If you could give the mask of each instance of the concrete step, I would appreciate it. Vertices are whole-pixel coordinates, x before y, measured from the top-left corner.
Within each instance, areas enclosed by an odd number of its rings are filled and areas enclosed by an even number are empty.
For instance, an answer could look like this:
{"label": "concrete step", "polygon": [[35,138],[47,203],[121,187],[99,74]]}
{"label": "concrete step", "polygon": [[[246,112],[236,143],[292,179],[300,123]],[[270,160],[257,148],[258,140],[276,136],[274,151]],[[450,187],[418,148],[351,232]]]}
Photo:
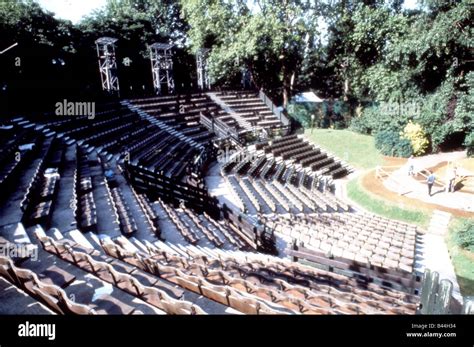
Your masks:
{"label": "concrete step", "polygon": [[63,234],[59,229],[55,228],[52,228],[47,231],[46,230],[46,235],[53,238],[55,240],[59,240],[64,239],[64,235]]}
{"label": "concrete step", "polygon": [[0,306],[0,314],[5,315],[50,315],[55,313],[45,306],[14,286],[3,278],[0,278],[0,302],[3,302]]}
{"label": "concrete step", "polygon": [[139,240],[134,237],[131,237],[129,240],[141,251],[147,254],[148,252],[148,250],[145,244],[144,244]]}
{"label": "concrete step", "polygon": [[94,249],[94,247],[80,231],[76,229],[74,229],[64,234],[65,237],[70,239],[74,241],[84,247],[90,249]]}
{"label": "concrete step", "polygon": [[198,249],[207,256],[213,258],[217,258],[217,256],[216,252],[213,251],[215,250],[208,249],[210,248],[199,246],[199,245],[195,247]]}
{"label": "concrete step", "polygon": [[[210,256],[209,253],[205,252],[202,247],[199,246],[189,245],[188,248],[197,255],[205,256],[208,257]],[[211,257],[214,258],[214,257],[215,256]]]}
{"label": "concrete step", "polygon": [[[31,240],[29,236],[22,223],[13,223],[4,226],[0,228],[0,236],[2,236],[6,239],[12,242],[17,243],[31,243]],[[32,228],[36,228],[36,225],[35,227]]]}
{"label": "concrete step", "polygon": [[116,237],[114,241],[123,247],[127,251],[133,253],[137,252],[140,250],[125,237],[121,235],[121,236]]}
{"label": "concrete step", "polygon": [[88,241],[92,244],[94,248],[100,250],[102,249],[98,235],[92,232],[87,232],[89,233],[85,233],[84,235]]}
{"label": "concrete step", "polygon": [[169,245],[170,244],[160,241],[156,241],[152,243],[159,249],[163,251],[165,251],[171,254],[178,255],[180,254],[175,250],[167,245]]}
{"label": "concrete step", "polygon": [[178,247],[177,245],[169,243],[168,246],[174,250],[177,255],[187,258],[189,258],[189,255]]}

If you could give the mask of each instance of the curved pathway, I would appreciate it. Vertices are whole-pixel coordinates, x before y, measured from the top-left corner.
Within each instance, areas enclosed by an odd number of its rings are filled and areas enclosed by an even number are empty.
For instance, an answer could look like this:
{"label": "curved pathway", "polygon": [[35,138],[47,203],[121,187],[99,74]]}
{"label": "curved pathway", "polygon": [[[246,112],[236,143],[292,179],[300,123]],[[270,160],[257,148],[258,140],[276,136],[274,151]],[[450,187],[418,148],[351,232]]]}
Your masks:
{"label": "curved pathway", "polygon": [[[442,206],[467,212],[474,212],[474,194],[457,191],[453,193],[444,192],[444,186],[434,185],[432,191],[433,196],[429,196],[425,179],[420,180],[419,174],[418,179],[408,175],[408,167],[404,165],[392,173],[388,178],[384,180],[384,185],[387,189],[410,198],[420,200],[424,202]],[[421,157],[413,159],[415,173],[416,172],[431,168],[443,162],[453,161],[466,158],[466,151],[455,152],[436,154]],[[445,177],[435,177],[439,182],[444,185]]]}

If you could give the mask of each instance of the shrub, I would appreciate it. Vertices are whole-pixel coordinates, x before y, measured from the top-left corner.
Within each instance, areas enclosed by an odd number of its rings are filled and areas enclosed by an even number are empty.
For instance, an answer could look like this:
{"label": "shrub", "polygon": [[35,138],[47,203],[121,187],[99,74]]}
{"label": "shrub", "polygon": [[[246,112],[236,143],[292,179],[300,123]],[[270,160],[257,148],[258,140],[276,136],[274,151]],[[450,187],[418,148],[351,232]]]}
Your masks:
{"label": "shrub", "polygon": [[360,116],[352,119],[351,126],[352,130],[365,134],[375,134],[382,131],[392,130],[398,132],[402,131],[408,121],[408,117],[404,115],[395,115],[386,111],[376,103],[374,103],[363,108]]}
{"label": "shrub", "polygon": [[459,226],[455,231],[454,240],[458,246],[471,252],[474,252],[474,221],[467,220],[463,222]]}
{"label": "shrub", "polygon": [[401,132],[402,137],[407,139],[410,141],[414,156],[415,155],[423,155],[429,147],[429,142],[426,134],[420,124],[414,123],[409,121],[406,125],[402,133]]}
{"label": "shrub", "polygon": [[369,125],[368,126],[367,121],[365,117],[359,116],[360,117],[355,117],[351,119],[349,127],[352,131],[363,134],[368,135],[372,134],[371,133],[371,129]]}
{"label": "shrub", "polygon": [[381,153],[388,156],[409,157],[413,153],[410,141],[408,139],[401,137],[397,132],[390,130],[385,130],[378,132],[375,136],[375,144],[376,148],[380,150]]}
{"label": "shrub", "polygon": [[474,157],[474,131],[472,132],[470,132],[466,137],[464,141],[464,145],[466,146],[467,151],[467,155],[470,157]]}
{"label": "shrub", "polygon": [[394,155],[398,157],[408,158],[409,157],[413,154],[413,149],[411,144],[409,140],[404,138],[399,138],[399,140],[395,146],[394,147]]}

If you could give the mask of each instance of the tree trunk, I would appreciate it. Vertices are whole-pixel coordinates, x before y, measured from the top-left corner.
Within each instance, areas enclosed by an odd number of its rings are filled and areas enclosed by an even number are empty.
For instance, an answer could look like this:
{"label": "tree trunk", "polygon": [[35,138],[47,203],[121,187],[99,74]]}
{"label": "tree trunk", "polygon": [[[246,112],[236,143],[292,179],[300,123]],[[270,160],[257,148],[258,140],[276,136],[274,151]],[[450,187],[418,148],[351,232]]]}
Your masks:
{"label": "tree trunk", "polygon": [[348,101],[349,100],[350,86],[349,79],[347,76],[344,81],[344,101]]}
{"label": "tree trunk", "polygon": [[254,77],[253,64],[249,64],[248,66],[250,74],[250,79],[254,86],[259,90],[263,87],[261,85]]}
{"label": "tree trunk", "polygon": [[287,108],[291,96],[292,80],[292,75],[284,65],[282,69],[283,79],[283,108]]}

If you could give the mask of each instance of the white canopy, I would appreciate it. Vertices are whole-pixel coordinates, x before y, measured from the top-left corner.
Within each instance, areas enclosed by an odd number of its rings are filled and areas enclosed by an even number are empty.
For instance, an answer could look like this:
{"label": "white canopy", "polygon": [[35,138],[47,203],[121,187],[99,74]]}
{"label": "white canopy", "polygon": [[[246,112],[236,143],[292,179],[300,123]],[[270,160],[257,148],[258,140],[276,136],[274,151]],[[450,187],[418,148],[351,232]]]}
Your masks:
{"label": "white canopy", "polygon": [[295,95],[294,100],[295,102],[300,103],[307,102],[316,103],[320,103],[324,101],[324,100],[320,98],[315,94],[312,92],[306,92],[302,93]]}

